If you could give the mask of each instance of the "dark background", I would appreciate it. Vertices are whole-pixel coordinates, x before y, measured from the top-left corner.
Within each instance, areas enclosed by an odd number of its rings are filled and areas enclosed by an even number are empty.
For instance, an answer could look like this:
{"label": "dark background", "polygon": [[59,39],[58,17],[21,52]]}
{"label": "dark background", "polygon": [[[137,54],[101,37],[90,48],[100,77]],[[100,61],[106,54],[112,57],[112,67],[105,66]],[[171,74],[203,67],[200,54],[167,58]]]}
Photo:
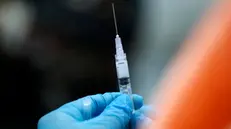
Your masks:
{"label": "dark background", "polygon": [[[87,95],[107,92],[118,91],[114,61],[114,45],[115,31],[111,7],[111,1],[106,0],[102,0],[99,5],[95,8],[84,11],[75,11],[69,8],[65,4],[66,0],[26,0],[27,3],[34,6],[36,11],[32,29],[29,35],[23,44],[22,51],[24,56],[13,55],[9,55],[1,47],[0,52],[0,73],[1,77],[0,82],[0,99],[1,105],[0,110],[1,118],[0,127],[9,129],[13,128],[17,129],[36,128],[37,121],[41,116],[65,103]],[[115,2],[120,36],[123,37],[124,48],[126,52],[130,52],[130,44],[136,24],[139,9],[137,7],[138,2],[135,0],[119,0]],[[44,66],[39,64],[45,63]]]}

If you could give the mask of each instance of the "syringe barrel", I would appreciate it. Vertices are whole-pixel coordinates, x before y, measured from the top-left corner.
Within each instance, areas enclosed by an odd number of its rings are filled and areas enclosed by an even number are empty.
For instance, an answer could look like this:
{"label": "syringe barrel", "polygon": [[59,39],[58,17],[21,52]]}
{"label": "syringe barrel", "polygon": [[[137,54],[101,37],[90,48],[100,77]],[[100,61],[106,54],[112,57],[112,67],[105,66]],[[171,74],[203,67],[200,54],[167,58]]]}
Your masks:
{"label": "syringe barrel", "polygon": [[129,77],[125,77],[123,78],[118,78],[118,81],[120,92],[126,94],[130,94],[131,96],[132,92],[131,86],[130,79]]}
{"label": "syringe barrel", "polygon": [[[131,85],[129,72],[128,65],[126,57],[126,55],[124,52],[124,56],[119,56],[117,55],[115,56],[116,60],[116,67],[118,82],[120,92],[124,94],[128,94],[130,96],[131,100],[133,100],[132,95],[132,90]],[[133,104],[133,108],[134,110],[134,106]]]}
{"label": "syringe barrel", "polygon": [[126,56],[125,52],[122,56],[120,55],[121,56],[115,55],[116,62],[114,63],[116,63],[117,77],[119,78],[130,77],[129,73],[128,64],[126,57]]}
{"label": "syringe barrel", "polygon": [[[115,57],[116,61],[115,60],[116,65],[116,69],[117,73],[118,83],[120,92],[124,94],[128,94],[130,96],[131,100],[133,100],[132,97],[132,90],[131,85],[129,72],[127,58],[126,59],[126,54],[124,52],[121,39],[119,36],[120,35],[116,35],[115,41],[116,47],[116,53]],[[134,110],[134,106],[133,104],[133,108]]]}

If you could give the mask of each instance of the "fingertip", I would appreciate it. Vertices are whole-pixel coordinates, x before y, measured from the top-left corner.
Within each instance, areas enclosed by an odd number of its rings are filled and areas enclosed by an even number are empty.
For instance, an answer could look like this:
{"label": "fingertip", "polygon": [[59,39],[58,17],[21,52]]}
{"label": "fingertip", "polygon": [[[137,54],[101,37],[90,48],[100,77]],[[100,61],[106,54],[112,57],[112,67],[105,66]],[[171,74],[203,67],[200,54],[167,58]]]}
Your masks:
{"label": "fingertip", "polygon": [[141,108],[143,106],[144,100],[142,96],[135,94],[131,97],[133,97],[133,100],[134,106],[136,110]]}
{"label": "fingertip", "polygon": [[142,113],[146,114],[149,113],[147,114],[154,113],[154,110],[152,105],[145,105],[141,107],[139,111]]}

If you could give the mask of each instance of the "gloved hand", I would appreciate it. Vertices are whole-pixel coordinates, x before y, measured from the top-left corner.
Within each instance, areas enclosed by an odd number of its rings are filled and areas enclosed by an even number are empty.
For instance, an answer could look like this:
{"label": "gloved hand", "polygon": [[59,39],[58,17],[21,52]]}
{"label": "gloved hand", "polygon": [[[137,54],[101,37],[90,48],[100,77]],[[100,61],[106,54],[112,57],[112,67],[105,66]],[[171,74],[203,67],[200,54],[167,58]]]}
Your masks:
{"label": "gloved hand", "polygon": [[143,106],[138,110],[135,111],[132,116],[131,121],[132,129],[138,129],[136,128],[140,129],[142,126],[142,129],[144,128],[145,129],[149,127],[152,123],[153,122],[152,119],[149,118],[148,115],[149,114],[153,115],[154,113],[153,111],[153,107],[145,105],[146,106]]}
{"label": "gloved hand", "polygon": [[[106,93],[102,95],[101,94],[90,96],[85,97],[75,101],[68,103],[44,116],[39,120],[38,125],[38,129],[126,129],[129,123],[132,116],[132,102],[129,96],[119,93]],[[143,104],[143,98],[137,95],[133,95],[134,108],[137,109],[141,108]],[[135,118],[132,120],[136,120]]]}

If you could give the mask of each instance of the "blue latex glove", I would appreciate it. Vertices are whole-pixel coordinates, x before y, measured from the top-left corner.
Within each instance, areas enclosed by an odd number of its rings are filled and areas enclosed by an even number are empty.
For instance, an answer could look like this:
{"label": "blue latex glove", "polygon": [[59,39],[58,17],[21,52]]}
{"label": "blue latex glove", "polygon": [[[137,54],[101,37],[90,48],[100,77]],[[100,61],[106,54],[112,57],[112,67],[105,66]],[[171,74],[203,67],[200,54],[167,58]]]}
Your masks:
{"label": "blue latex glove", "polygon": [[152,118],[151,120],[148,116],[148,114],[152,114],[153,116],[153,108],[150,106],[144,105],[146,106],[142,106],[139,110],[135,111],[133,115],[132,116],[131,121],[132,129],[136,129],[140,127],[144,128],[148,128],[150,125],[151,123],[152,125]]}
{"label": "blue latex glove", "polygon": [[[85,97],[75,101],[68,103],[44,116],[39,120],[38,125],[38,129],[126,129],[129,123],[132,116],[132,102],[129,96],[124,94],[116,93],[106,93],[102,95],[101,94],[90,96]],[[133,100],[135,109],[139,109],[143,104],[143,98],[137,95],[133,95]]]}

